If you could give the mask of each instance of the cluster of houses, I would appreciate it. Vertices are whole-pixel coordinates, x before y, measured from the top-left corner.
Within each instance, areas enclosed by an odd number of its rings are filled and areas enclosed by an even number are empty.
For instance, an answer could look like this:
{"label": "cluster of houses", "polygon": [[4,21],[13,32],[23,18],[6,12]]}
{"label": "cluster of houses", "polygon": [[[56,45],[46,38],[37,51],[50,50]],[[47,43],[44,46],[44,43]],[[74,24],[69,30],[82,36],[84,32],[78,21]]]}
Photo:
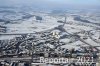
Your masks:
{"label": "cluster of houses", "polygon": [[40,33],[31,34],[25,35],[21,35],[20,37],[16,37],[12,39],[6,40],[0,40],[0,57],[3,58],[11,57],[12,58],[16,56],[18,57],[16,58],[21,57],[32,57],[33,60],[33,58],[42,57],[55,58],[59,57],[70,58],[85,57],[89,57],[95,59],[96,62],[98,58],[97,52],[98,54],[98,51],[93,47],[88,47],[90,46],[86,47],[80,47],[80,49],[76,50],[73,48],[71,49],[61,48],[62,45],[66,45],[67,44],[58,40],[61,40],[56,37],[51,35],[53,35],[53,34],[49,32],[42,32]]}

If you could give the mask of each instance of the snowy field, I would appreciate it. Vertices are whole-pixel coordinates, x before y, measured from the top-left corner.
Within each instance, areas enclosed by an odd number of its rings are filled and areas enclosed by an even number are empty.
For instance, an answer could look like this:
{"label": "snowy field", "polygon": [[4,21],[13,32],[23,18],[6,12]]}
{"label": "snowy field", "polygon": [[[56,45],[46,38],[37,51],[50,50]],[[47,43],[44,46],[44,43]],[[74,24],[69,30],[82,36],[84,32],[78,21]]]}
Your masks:
{"label": "snowy field", "polygon": [[[78,46],[88,46],[87,44],[94,46],[100,46],[100,18],[99,20],[100,16],[96,13],[95,15],[95,12],[91,13],[86,12],[84,13],[76,12],[71,13],[69,12],[64,14],[66,15],[62,16],[57,14],[55,15],[51,14],[51,12],[46,13],[44,12],[28,11],[30,12],[23,12],[19,10],[18,11],[16,10],[11,9],[5,10],[1,9],[0,12],[0,19],[3,19],[0,21],[0,25],[3,26],[7,27],[7,32],[4,34],[18,34],[29,33],[33,33],[37,32],[46,31],[52,29],[61,25],[65,22],[65,16],[67,17],[66,22],[63,28],[68,32],[68,34],[63,32],[60,34],[61,36],[65,35],[69,35],[67,36],[69,37],[61,39],[60,41],[66,43],[66,45],[60,47],[65,47],[66,49],[66,47],[70,49],[70,48],[75,47],[78,49]],[[0,40],[11,39],[15,37],[16,37],[16,35],[8,36],[10,35],[4,36],[6,35],[0,35]],[[81,37],[78,39],[74,37],[69,36],[71,35],[77,35]],[[36,20],[36,16],[38,16],[42,17],[42,18],[41,22],[40,20]],[[62,23],[58,22],[56,21],[62,21]],[[76,18],[78,17],[78,19],[74,19]]]}

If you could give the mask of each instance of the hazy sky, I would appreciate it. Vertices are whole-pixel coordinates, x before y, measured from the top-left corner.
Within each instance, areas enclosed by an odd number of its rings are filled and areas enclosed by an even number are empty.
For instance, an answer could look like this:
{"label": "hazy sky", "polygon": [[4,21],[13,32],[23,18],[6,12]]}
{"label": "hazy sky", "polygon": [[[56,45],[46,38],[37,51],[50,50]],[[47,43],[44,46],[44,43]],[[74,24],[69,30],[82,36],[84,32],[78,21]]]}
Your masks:
{"label": "hazy sky", "polygon": [[79,7],[99,7],[100,5],[100,0],[0,0],[0,6],[4,6],[8,5],[12,6],[16,5],[20,5],[29,6],[30,5],[38,7],[45,7],[49,8],[50,6],[50,8],[59,7],[63,7],[61,8],[68,7],[76,7],[74,6]]}

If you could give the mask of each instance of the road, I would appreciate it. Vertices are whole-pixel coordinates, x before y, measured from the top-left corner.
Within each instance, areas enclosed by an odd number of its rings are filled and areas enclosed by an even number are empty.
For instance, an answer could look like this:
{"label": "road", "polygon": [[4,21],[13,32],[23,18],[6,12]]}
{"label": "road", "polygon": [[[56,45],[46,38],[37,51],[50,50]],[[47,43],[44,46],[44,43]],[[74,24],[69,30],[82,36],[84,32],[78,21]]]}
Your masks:
{"label": "road", "polygon": [[0,61],[8,60],[13,61],[22,61],[20,60],[24,61],[27,61],[33,59],[30,57],[23,57],[21,58],[17,57],[15,58],[0,58]]}
{"label": "road", "polygon": [[95,42],[99,44],[100,44],[100,42],[92,38],[92,35],[90,30],[89,33],[88,32],[90,39],[91,39]]}

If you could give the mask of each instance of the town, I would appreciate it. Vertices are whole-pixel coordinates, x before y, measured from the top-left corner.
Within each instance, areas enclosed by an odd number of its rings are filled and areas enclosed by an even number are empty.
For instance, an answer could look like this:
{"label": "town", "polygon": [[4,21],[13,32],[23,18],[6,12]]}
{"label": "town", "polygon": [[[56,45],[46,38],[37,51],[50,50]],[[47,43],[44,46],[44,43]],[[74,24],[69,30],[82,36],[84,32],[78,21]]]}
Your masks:
{"label": "town", "polygon": [[[90,11],[92,12],[81,10],[76,10],[70,9],[65,11],[65,12],[58,10],[43,11],[37,10],[36,12],[33,8],[33,10],[26,7],[23,7],[19,9],[17,8],[11,8],[5,9],[4,7],[0,7],[0,66],[100,66],[100,21],[100,16],[99,18],[100,12],[96,11]],[[55,62],[51,63],[50,63],[48,59],[56,59]],[[60,59],[60,61],[58,61],[62,63],[57,63],[57,59]],[[42,57],[43,62],[40,62],[41,60]],[[65,60],[69,62],[64,63]]]}

